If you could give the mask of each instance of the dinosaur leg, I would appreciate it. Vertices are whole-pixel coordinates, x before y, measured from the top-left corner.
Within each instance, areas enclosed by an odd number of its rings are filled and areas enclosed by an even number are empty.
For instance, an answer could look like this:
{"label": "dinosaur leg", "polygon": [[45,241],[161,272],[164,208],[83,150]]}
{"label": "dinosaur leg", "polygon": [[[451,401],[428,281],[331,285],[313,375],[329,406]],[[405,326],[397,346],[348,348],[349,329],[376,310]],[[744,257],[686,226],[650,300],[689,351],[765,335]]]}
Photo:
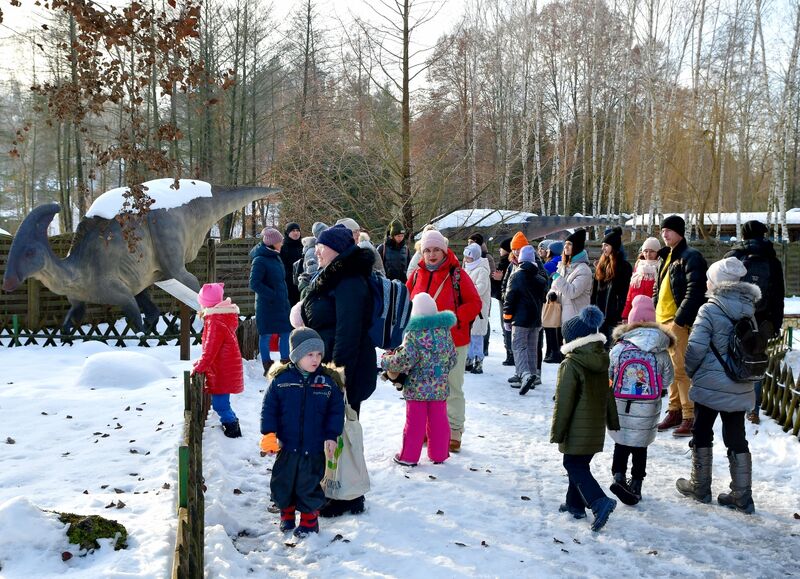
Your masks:
{"label": "dinosaur leg", "polygon": [[186,270],[185,266],[182,265],[166,272],[168,276],[177,280],[196,292],[199,292],[201,285],[195,276]]}
{"label": "dinosaur leg", "polygon": [[71,306],[62,324],[62,332],[67,333],[71,333],[75,327],[80,325],[84,317],[86,310],[86,306],[84,302],[70,300]]}
{"label": "dinosaur leg", "polygon": [[144,314],[144,324],[147,331],[154,329],[158,321],[160,314],[160,310],[153,302],[150,297],[148,290],[145,289],[135,296],[136,302],[141,310]]}
{"label": "dinosaur leg", "polygon": [[121,308],[129,325],[137,333],[144,333],[145,329],[142,320],[141,312],[133,295],[121,298],[117,303]]}

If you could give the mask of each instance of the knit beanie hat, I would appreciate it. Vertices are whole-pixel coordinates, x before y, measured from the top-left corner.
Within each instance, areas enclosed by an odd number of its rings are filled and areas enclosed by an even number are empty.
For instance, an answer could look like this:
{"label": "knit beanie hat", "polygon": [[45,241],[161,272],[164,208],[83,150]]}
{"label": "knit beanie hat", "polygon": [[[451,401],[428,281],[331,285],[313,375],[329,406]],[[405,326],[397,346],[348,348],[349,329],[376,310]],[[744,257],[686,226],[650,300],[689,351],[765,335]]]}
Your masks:
{"label": "knit beanie hat", "polygon": [[412,300],[412,305],[410,317],[419,316],[433,315],[438,313],[438,308],[436,303],[432,297],[427,293],[423,292],[416,295]]}
{"label": "knit beanie hat", "polygon": [[273,246],[283,241],[283,235],[277,230],[271,227],[267,227],[262,230],[261,234],[264,245],[269,246]]}
{"label": "knit beanie hat", "polygon": [[683,218],[677,215],[671,215],[663,220],[661,224],[661,229],[669,229],[677,233],[682,237],[685,237],[685,222]]}
{"label": "knit beanie hat", "polygon": [[535,262],[535,253],[533,247],[529,245],[527,245],[520,250],[519,259],[518,257],[520,263],[525,262]]}
{"label": "knit beanie hat", "polygon": [[362,229],[359,225],[354,219],[350,218],[342,218],[337,221],[335,225],[342,225],[352,232]]}
{"label": "knit beanie hat", "polygon": [[614,251],[619,251],[622,244],[622,238],[623,232],[621,227],[617,226],[612,228],[605,236],[603,239],[603,243],[610,245]]}
{"label": "knit beanie hat", "polygon": [[565,242],[572,242],[572,252],[571,254],[573,257],[585,249],[586,235],[586,230],[582,229],[578,229],[566,238]]}
{"label": "knit beanie hat", "polygon": [[540,241],[537,247],[537,250],[541,251],[542,250],[547,250],[549,247],[553,242],[553,240],[546,239],[542,239],[544,240]]}
{"label": "knit beanie hat", "polygon": [[509,237],[500,242],[500,247],[504,250],[509,253],[511,252],[511,238]]}
{"label": "knit beanie hat", "polygon": [[323,244],[340,254],[355,244],[353,237],[352,232],[343,225],[340,224],[326,229],[318,236],[318,244]]}
{"label": "knit beanie hat", "polygon": [[480,246],[475,243],[471,243],[465,247],[463,253],[464,257],[467,257],[473,259],[473,261],[480,259],[481,255],[481,250]]}
{"label": "knit beanie hat", "polygon": [[319,237],[322,232],[323,231],[329,227],[324,223],[322,222],[315,222],[312,226],[312,235],[317,238]]}
{"label": "knit beanie hat", "polygon": [[300,231],[301,229],[300,225],[295,222],[291,222],[286,225],[285,229],[285,233],[288,237],[288,234],[295,230],[296,230]]}
{"label": "knit beanie hat", "polygon": [[405,234],[406,232],[405,228],[399,220],[396,219],[391,222],[389,226],[388,231],[390,237],[401,234]]}
{"label": "knit beanie hat", "polygon": [[601,310],[592,304],[582,309],[577,316],[572,317],[562,325],[562,331],[565,343],[597,333],[604,320],[604,316]]}
{"label": "knit beanie hat", "polygon": [[198,303],[204,308],[208,308],[216,305],[223,301],[223,293],[224,283],[207,283],[202,286],[198,294]]}
{"label": "knit beanie hat", "polygon": [[741,261],[734,257],[728,257],[713,263],[707,270],[707,278],[714,286],[718,286],[722,283],[727,282],[738,282],[747,273],[747,269]]}
{"label": "knit beanie hat", "polygon": [[481,233],[475,232],[468,237],[468,240],[475,243],[479,246],[482,246],[484,243],[484,237]]}
{"label": "knit beanie hat", "polygon": [[652,297],[645,295],[638,295],[633,299],[631,309],[628,316],[628,323],[649,322],[655,322],[655,308]]}
{"label": "knit beanie hat", "polygon": [[420,250],[423,251],[430,248],[438,248],[447,253],[448,245],[448,241],[438,230],[428,230],[423,233],[421,239],[421,245]]}
{"label": "knit beanie hat", "polygon": [[657,252],[661,249],[661,245],[658,239],[654,237],[648,237],[643,243],[640,249],[640,253],[646,250],[652,250]]}
{"label": "knit beanie hat", "polygon": [[548,245],[548,250],[554,255],[561,255],[563,251],[564,244],[560,241],[554,241]]}
{"label": "knit beanie hat", "polygon": [[320,352],[324,358],[325,350],[324,343],[319,334],[313,329],[306,327],[302,327],[292,331],[289,338],[290,346],[290,351],[289,358],[293,363],[297,364],[303,357],[312,352]]}
{"label": "knit beanie hat", "polygon": [[751,220],[742,225],[742,236],[744,240],[755,239],[763,239],[768,232],[768,229],[765,224],[757,220]]}
{"label": "knit beanie hat", "polygon": [[522,248],[529,244],[528,240],[522,232],[517,232],[513,237],[511,241],[511,245],[510,246],[512,250],[517,250]]}

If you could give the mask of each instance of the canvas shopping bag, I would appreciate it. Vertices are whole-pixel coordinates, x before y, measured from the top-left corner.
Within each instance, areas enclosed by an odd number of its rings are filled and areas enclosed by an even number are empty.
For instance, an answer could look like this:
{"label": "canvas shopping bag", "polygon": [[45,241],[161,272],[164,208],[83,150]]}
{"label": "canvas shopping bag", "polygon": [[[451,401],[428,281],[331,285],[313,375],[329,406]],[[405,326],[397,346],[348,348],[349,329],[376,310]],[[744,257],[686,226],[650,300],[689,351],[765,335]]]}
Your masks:
{"label": "canvas shopping bag", "polygon": [[333,459],[326,457],[326,469],[321,485],[327,499],[346,500],[352,500],[365,494],[370,488],[369,477],[364,456],[363,437],[362,429],[356,413],[345,400],[345,422],[342,435],[338,437],[337,444]]}
{"label": "canvas shopping bag", "polygon": [[547,301],[542,310],[542,327],[547,328],[556,328],[561,327],[561,321],[562,311],[561,304],[557,301]]}

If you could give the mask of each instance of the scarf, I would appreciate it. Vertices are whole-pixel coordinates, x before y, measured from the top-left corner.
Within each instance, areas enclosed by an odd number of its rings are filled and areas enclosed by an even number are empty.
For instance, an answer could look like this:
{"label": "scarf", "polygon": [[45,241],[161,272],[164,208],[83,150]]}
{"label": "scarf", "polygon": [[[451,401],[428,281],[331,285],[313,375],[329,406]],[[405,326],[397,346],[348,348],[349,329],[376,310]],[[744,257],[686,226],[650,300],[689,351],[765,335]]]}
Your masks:
{"label": "scarf", "polygon": [[658,260],[637,260],[634,272],[631,279],[631,287],[640,288],[642,280],[655,280],[658,272]]}
{"label": "scarf", "polygon": [[470,263],[466,263],[464,264],[466,272],[470,272],[476,269],[482,259],[486,259],[485,258],[481,258],[479,259],[474,261]]}
{"label": "scarf", "polygon": [[433,265],[426,263],[424,264],[427,271],[431,272],[435,272],[436,271],[445,263],[446,259],[443,259],[442,261],[436,264],[431,264]]}

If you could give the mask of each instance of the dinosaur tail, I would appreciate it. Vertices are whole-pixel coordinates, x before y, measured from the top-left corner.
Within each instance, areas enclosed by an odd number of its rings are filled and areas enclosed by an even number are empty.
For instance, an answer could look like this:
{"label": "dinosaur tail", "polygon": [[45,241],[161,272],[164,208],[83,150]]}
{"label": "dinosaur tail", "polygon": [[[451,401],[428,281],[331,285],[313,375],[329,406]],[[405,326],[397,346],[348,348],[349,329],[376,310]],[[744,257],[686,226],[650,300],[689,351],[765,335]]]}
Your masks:
{"label": "dinosaur tail", "polygon": [[212,186],[212,198],[200,197],[191,202],[204,206],[203,219],[206,230],[223,217],[241,208],[254,201],[282,191],[276,188],[248,186],[228,187]]}

